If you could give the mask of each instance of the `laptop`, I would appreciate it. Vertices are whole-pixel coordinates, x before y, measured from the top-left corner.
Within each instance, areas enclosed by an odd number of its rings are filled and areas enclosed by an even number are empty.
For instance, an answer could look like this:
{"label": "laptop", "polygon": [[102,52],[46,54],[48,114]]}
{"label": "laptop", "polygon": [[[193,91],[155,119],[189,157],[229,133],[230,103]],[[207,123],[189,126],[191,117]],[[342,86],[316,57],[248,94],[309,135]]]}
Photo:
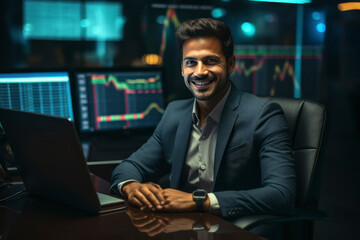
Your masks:
{"label": "laptop", "polygon": [[26,190],[31,194],[68,205],[93,213],[104,213],[125,208],[124,200],[118,198],[96,192],[91,177],[73,122],[70,119],[20,111],[0,108],[0,120],[20,171]]}

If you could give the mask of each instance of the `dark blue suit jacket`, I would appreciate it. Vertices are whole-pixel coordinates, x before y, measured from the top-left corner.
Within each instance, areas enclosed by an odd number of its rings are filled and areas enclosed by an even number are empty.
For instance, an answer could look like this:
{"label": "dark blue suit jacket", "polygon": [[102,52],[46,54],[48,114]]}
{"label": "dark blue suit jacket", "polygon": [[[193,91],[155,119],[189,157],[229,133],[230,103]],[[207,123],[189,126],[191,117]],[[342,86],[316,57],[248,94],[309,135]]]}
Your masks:
{"label": "dark blue suit jacket", "polygon": [[[214,163],[214,193],[218,199],[223,217],[231,217],[255,214],[286,214],[293,208],[295,200],[295,170],[286,120],[281,107],[277,104],[251,94],[239,92],[233,85],[230,94],[224,107],[218,128],[218,132]],[[175,101],[169,104],[161,120],[152,136],[141,148],[121,163],[114,169],[112,177],[112,190],[117,193],[116,184],[129,179],[133,179],[143,182],[153,181],[170,169],[170,187],[176,189],[181,187],[181,178],[182,170],[186,156],[188,142],[192,126],[192,108],[194,99]]]}

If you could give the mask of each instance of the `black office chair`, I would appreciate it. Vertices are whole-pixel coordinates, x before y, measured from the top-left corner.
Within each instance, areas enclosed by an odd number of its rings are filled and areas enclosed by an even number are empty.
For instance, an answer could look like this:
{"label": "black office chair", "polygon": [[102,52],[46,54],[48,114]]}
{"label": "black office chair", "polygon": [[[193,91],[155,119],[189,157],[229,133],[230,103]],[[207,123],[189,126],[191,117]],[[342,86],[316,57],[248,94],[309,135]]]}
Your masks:
{"label": "black office chair", "polygon": [[233,223],[242,228],[249,230],[260,225],[272,223],[283,223],[285,239],[289,238],[293,229],[290,224],[302,227],[302,233],[298,232],[297,235],[301,234],[304,239],[312,239],[313,235],[313,221],[318,220],[323,220],[327,219],[327,215],[323,212],[317,209],[319,194],[319,165],[318,157],[322,140],[323,133],[326,116],[325,107],[318,103],[313,101],[300,99],[291,99],[271,97],[265,97],[280,104],[285,114],[289,128],[292,141],[292,147],[295,159],[297,178],[297,189],[296,208],[294,213],[290,216],[259,215],[247,216],[236,219]]}

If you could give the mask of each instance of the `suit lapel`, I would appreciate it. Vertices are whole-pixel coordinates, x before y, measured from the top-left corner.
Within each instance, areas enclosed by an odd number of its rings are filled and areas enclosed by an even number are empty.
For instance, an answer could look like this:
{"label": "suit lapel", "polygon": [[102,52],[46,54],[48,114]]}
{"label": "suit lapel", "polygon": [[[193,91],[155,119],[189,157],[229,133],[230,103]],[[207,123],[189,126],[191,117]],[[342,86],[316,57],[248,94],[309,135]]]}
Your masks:
{"label": "suit lapel", "polygon": [[170,186],[172,188],[178,188],[179,184],[180,177],[182,170],[183,165],[186,154],[190,134],[192,125],[192,104],[187,112],[183,116],[185,117],[181,117],[181,121],[180,122],[176,133],[175,142],[173,153],[172,165],[171,169]]}
{"label": "suit lapel", "polygon": [[217,175],[224,152],[232,130],[235,122],[238,116],[238,115],[235,111],[240,104],[241,92],[237,91],[233,86],[223,110],[218,129],[217,143],[216,146],[214,164],[214,186],[215,186]]}

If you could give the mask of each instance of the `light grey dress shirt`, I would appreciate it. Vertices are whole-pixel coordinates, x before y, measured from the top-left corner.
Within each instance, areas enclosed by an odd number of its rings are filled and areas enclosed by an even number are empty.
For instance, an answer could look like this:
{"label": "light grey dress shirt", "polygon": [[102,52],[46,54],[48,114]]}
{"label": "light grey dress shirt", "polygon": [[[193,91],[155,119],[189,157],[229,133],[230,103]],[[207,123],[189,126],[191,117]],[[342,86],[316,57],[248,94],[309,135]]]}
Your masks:
{"label": "light grey dress shirt", "polygon": [[224,106],[231,89],[231,86],[225,95],[209,114],[206,118],[204,127],[201,128],[196,100],[194,100],[193,111],[193,123],[185,163],[185,172],[189,173],[183,186],[185,191],[190,192],[198,188],[207,190],[210,202],[210,212],[215,213],[220,213],[220,207],[215,194],[211,193],[213,191],[214,171],[214,163],[216,143],[217,141],[218,126]]}

